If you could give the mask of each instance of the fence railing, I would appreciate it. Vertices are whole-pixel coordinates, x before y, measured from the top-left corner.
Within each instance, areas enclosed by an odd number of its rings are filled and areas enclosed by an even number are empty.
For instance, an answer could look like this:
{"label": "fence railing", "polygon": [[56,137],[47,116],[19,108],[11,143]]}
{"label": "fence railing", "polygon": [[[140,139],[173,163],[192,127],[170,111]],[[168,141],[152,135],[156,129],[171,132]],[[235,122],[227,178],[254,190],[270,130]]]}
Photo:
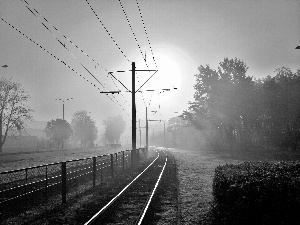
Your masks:
{"label": "fence railing", "polygon": [[144,147],[135,151],[130,150],[122,151],[113,154],[97,156],[88,158],[72,160],[27,168],[3,172],[0,173],[0,221],[5,218],[21,213],[38,206],[47,208],[60,203],[65,203],[69,199],[73,198],[79,194],[91,188],[102,184],[119,173],[131,167],[136,166],[139,161],[144,161],[147,157],[147,151]]}

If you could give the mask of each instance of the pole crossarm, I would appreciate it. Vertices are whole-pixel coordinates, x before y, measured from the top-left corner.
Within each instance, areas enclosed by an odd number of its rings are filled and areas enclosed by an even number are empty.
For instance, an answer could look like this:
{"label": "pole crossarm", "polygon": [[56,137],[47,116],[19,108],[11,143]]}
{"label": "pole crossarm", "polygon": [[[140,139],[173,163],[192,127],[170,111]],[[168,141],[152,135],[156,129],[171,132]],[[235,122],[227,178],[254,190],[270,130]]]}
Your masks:
{"label": "pole crossarm", "polygon": [[[162,91],[170,91],[172,90],[170,89],[172,88],[164,88],[162,89],[153,90],[155,89],[149,89],[142,91],[138,91],[141,92],[147,92],[145,91],[149,92]],[[176,87],[175,87],[173,88],[172,89],[177,89]]]}
{"label": "pole crossarm", "polygon": [[108,94],[108,93],[112,94],[116,94],[117,93],[118,94],[122,91],[102,91],[99,93],[104,93]]}
{"label": "pole crossarm", "polygon": [[62,99],[60,98],[58,99],[54,99],[56,100],[63,101],[64,102],[68,100],[73,100],[73,98]]}
{"label": "pole crossarm", "polygon": [[[113,72],[108,72],[108,74],[110,74],[114,79],[116,79],[127,91],[132,92],[118,79],[113,75]],[[121,71],[117,71],[117,72],[121,72]],[[123,71],[122,72],[123,72]]]}
{"label": "pole crossarm", "polygon": [[161,122],[163,120],[153,120],[149,119],[148,121],[157,121]]}
{"label": "pole crossarm", "polygon": [[[155,72],[153,71],[157,72],[159,70],[134,70],[137,72],[144,72],[142,71]],[[131,71],[133,70],[128,70]]]}
{"label": "pole crossarm", "polygon": [[300,49],[300,46],[298,46],[294,49]]}
{"label": "pole crossarm", "polygon": [[154,71],[156,72],[152,73],[154,74],[150,76],[140,87],[136,92],[140,90],[153,76],[159,71],[157,70]]}

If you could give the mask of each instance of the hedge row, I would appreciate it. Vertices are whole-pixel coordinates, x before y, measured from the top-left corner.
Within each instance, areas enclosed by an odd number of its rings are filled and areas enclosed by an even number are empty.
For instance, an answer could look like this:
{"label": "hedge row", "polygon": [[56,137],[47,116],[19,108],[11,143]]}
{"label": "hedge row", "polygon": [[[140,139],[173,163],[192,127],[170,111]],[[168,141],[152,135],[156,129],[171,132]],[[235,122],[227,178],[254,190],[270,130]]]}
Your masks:
{"label": "hedge row", "polygon": [[300,162],[247,162],[237,165],[230,165],[218,166],[215,171],[215,176],[213,182],[213,193],[214,199],[213,218],[222,224],[300,224]]}

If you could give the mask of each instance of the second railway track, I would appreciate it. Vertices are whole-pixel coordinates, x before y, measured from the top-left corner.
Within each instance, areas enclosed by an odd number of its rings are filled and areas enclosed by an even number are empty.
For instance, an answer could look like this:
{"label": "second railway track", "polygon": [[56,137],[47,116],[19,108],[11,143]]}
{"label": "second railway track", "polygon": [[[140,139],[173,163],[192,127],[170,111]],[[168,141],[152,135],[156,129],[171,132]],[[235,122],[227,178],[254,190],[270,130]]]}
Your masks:
{"label": "second railway track", "polygon": [[147,212],[152,199],[159,184],[164,171],[167,164],[167,154],[161,150],[158,157],[141,173],[117,195],[93,216],[90,220],[85,223],[85,225],[106,224],[151,224],[152,222],[151,214]]}

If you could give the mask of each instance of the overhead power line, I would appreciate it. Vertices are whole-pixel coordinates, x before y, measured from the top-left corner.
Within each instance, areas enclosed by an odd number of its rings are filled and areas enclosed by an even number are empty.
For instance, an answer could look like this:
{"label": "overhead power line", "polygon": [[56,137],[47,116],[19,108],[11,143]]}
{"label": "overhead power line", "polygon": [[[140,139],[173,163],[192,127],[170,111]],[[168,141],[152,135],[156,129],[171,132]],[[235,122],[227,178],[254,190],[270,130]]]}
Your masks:
{"label": "overhead power line", "polygon": [[[29,40],[36,45],[49,54],[64,65],[72,71],[81,77],[86,81],[96,88],[100,91],[101,91],[101,89],[91,82],[86,78],[74,69],[67,64],[62,60],[55,55],[49,51],[32,39],[25,34],[17,28],[5,20],[6,19],[1,18],[0,19],[12,28],[18,32],[22,35],[27,39]],[[114,102],[113,99],[112,99],[108,96],[110,99],[111,100]]]}
{"label": "overhead power line", "polygon": [[126,59],[129,63],[130,62],[126,55],[125,54],[121,49],[117,42],[116,42],[112,36],[109,32],[108,30],[100,19],[95,11],[92,7],[88,0],[86,0],[86,2],[96,17],[100,23],[111,39],[115,44],[120,51]]}
{"label": "overhead power line", "polygon": [[[137,45],[144,61],[147,67],[148,68],[149,68],[146,60],[146,56],[145,58],[141,48],[139,44],[136,36],[134,32],[131,24],[128,17],[122,4],[121,0],[119,0],[120,5],[124,14],[126,19],[131,31]],[[142,98],[145,106],[146,108],[146,103],[143,95],[142,93]],[[138,75],[137,74],[137,80],[140,87],[140,83]]]}
{"label": "overhead power line", "polygon": [[152,56],[153,60],[155,64],[156,69],[157,69],[157,65],[155,60],[153,52],[150,41],[146,28],[143,18],[141,10],[139,5],[138,0],[136,0],[137,5],[139,12],[142,22],[145,34],[146,34],[147,39],[148,43]]}
{"label": "overhead power line", "polygon": [[[119,92],[123,98],[125,102],[126,105],[127,103],[130,107],[130,104],[129,103],[119,89]],[[112,77],[111,75],[111,77],[112,81],[116,87],[117,88],[118,88],[113,78]],[[111,73],[109,74],[113,75]]]}
{"label": "overhead power line", "polygon": [[[44,17],[34,8],[25,0],[21,0],[27,9],[39,20],[45,29],[49,31],[56,40],[62,45],[64,49],[66,49],[77,62],[93,77],[103,88],[105,86],[88,70],[75,56],[66,46],[66,45],[59,40],[56,35],[52,32],[50,28],[45,25],[41,19],[42,18],[47,22],[56,30],[59,32],[58,29],[51,24],[50,24],[48,20]],[[35,14],[37,13],[41,18],[40,18]],[[107,71],[106,69],[101,66],[103,69]],[[62,36],[66,38],[66,36],[64,35]],[[30,6],[32,9],[32,10],[29,8]],[[101,64],[96,63],[99,65]],[[33,11],[34,9],[35,13]],[[89,57],[87,54],[86,55]],[[93,58],[92,60],[94,61]]]}
{"label": "overhead power line", "polygon": [[119,0],[120,5],[125,16],[128,24],[132,33],[132,34],[139,49],[143,59],[148,69],[148,65],[146,61],[146,58],[145,58],[141,48],[139,44],[136,36],[134,32],[131,24],[128,17],[122,4],[121,0]]}

